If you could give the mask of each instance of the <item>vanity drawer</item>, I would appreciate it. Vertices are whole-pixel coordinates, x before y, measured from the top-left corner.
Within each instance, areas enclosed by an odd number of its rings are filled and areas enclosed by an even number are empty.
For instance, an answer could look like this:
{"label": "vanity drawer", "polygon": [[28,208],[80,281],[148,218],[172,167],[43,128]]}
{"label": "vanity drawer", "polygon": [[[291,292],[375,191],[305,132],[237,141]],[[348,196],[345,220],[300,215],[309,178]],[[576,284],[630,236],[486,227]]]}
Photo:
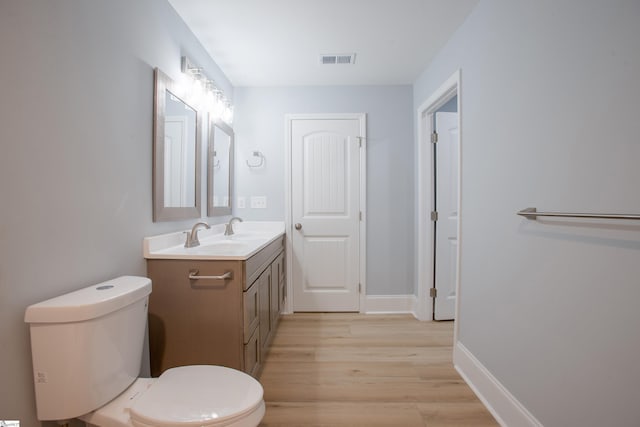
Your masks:
{"label": "vanity drawer", "polygon": [[248,343],[257,328],[260,319],[259,312],[259,293],[258,295],[259,285],[256,280],[250,288],[243,292],[243,305],[244,319],[243,326],[244,344]]}
{"label": "vanity drawer", "polygon": [[260,346],[259,341],[259,328],[258,326],[251,336],[248,341],[244,346],[244,372],[255,377],[258,373],[259,363]]}
{"label": "vanity drawer", "polygon": [[266,268],[270,268],[270,265],[273,261],[284,249],[284,241],[285,237],[281,236],[272,242],[259,252],[245,261],[245,269],[246,285],[254,282],[262,273]]}

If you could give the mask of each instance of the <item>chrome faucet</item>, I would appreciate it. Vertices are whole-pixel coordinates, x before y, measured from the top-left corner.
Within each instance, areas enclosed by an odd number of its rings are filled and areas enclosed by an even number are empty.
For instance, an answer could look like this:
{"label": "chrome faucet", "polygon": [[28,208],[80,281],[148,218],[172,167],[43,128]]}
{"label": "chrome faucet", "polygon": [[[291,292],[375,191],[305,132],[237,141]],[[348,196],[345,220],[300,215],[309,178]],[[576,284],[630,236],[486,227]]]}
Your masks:
{"label": "chrome faucet", "polygon": [[185,232],[187,235],[186,241],[184,247],[186,248],[190,248],[199,246],[200,244],[198,237],[198,232],[200,228],[210,229],[210,227],[207,223],[203,222],[197,222],[192,228],[191,232]]}
{"label": "chrome faucet", "polygon": [[240,218],[238,217],[234,217],[229,221],[230,222],[226,224],[225,229],[224,235],[227,236],[234,235],[233,224],[235,221],[242,222],[244,221]]}

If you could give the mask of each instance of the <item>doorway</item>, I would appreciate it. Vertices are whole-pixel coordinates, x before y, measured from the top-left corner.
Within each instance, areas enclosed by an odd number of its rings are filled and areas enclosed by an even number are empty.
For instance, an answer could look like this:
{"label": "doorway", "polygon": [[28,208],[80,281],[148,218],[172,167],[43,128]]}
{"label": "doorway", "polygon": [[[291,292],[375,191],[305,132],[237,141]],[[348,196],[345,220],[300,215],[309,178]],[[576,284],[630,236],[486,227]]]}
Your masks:
{"label": "doorway", "polygon": [[458,197],[459,132],[456,96],[441,108],[433,114],[434,182],[433,188],[434,208],[435,215],[432,219],[434,228],[434,270],[433,289],[430,293],[430,297],[433,301],[433,320],[454,320],[455,312],[458,255],[458,224],[459,220]]}
{"label": "doorway", "polygon": [[461,115],[460,70],[458,70],[433,93],[418,109],[418,186],[418,247],[416,263],[418,267],[418,294],[417,317],[422,320],[450,320],[456,317],[459,291],[460,251],[460,207],[461,163],[460,148],[461,138],[460,127]]}
{"label": "doorway", "polygon": [[289,249],[287,253],[289,277],[287,309],[291,312],[359,312],[364,288],[365,231],[364,222],[366,159],[365,114],[319,115],[288,115],[286,119],[287,133],[287,160],[288,182],[287,219],[286,223]]}

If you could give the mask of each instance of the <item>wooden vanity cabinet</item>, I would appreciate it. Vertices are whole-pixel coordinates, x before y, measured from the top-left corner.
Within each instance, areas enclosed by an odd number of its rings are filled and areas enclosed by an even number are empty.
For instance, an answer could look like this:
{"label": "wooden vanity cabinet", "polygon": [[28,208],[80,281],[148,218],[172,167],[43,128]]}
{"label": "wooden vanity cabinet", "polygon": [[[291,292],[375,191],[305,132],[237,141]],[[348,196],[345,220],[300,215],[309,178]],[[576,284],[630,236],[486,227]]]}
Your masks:
{"label": "wooden vanity cabinet", "polygon": [[[259,375],[263,360],[273,337],[282,308],[284,269],[284,237],[280,237],[247,260],[195,260],[173,259],[147,259],[147,273],[152,282],[152,291],[149,301],[149,339],[152,376],[157,376],[171,367],[200,364],[221,365],[244,371],[255,377]],[[232,277],[225,280],[201,279],[190,279],[189,275],[196,271],[196,276],[221,276],[230,271]]]}

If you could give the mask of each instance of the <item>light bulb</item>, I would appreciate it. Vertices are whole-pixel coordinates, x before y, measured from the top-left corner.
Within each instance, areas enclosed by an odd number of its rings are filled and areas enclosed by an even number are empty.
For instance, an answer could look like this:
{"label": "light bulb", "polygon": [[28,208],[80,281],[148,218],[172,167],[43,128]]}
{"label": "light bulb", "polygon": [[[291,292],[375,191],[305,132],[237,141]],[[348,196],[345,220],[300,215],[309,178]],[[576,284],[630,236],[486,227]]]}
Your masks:
{"label": "light bulb", "polygon": [[213,114],[214,119],[219,119],[222,117],[224,110],[224,104],[221,97],[220,93],[218,93],[215,100],[214,107],[212,111],[212,116]]}
{"label": "light bulb", "polygon": [[215,97],[212,91],[211,90],[207,90],[205,97],[204,102],[205,109],[211,113],[212,113],[215,107]]}
{"label": "light bulb", "polygon": [[233,119],[233,106],[228,103],[226,104],[223,115],[223,120],[228,123],[231,124]]}

